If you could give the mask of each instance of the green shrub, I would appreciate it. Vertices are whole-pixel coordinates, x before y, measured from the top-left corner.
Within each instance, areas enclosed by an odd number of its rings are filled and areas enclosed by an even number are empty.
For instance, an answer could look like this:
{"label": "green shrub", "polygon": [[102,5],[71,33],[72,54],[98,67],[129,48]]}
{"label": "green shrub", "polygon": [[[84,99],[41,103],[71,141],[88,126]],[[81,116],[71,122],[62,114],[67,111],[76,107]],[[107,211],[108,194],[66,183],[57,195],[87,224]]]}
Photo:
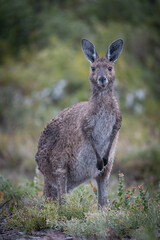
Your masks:
{"label": "green shrub", "polygon": [[19,200],[20,198],[24,193],[24,191],[19,187],[17,187],[13,186],[11,182],[7,179],[1,175],[0,176],[0,192],[3,193],[3,198],[6,200],[12,199]]}
{"label": "green shrub", "polygon": [[[119,175],[119,183],[117,193],[114,200],[107,205],[109,206],[97,210],[97,206],[96,187],[92,187],[92,185],[83,185],[73,191],[64,197],[64,203],[60,206],[58,202],[51,199],[43,199],[42,193],[37,192],[37,195],[31,194],[25,195],[18,204],[15,204],[14,208],[10,211],[6,212],[7,219],[5,228],[16,227],[27,232],[28,233],[40,230],[46,228],[57,228],[62,229],[73,236],[84,236],[90,239],[104,239],[107,237],[123,237],[130,236],[128,237],[139,236],[140,234],[154,237],[149,239],[154,239],[160,226],[160,221],[159,217],[160,211],[160,189],[156,190],[152,184],[149,186],[147,192],[141,184],[138,188],[134,187],[130,189],[125,189],[124,182],[124,176],[121,172]],[[32,193],[38,191],[37,186],[37,182],[34,186],[30,184],[31,188],[36,189]],[[147,230],[150,229],[150,234]]]}

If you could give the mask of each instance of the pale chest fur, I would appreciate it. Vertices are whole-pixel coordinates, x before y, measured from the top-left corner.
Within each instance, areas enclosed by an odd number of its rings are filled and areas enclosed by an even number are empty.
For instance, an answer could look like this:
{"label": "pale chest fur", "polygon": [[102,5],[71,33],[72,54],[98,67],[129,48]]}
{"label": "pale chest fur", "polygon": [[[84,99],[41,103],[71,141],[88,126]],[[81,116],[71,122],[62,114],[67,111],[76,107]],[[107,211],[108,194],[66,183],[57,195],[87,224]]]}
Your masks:
{"label": "pale chest fur", "polygon": [[95,121],[95,125],[94,126],[92,135],[94,140],[95,140],[96,147],[98,152],[101,157],[103,157],[108,147],[110,140],[111,133],[114,125],[116,121],[116,114],[112,111],[103,111],[103,109],[95,116],[94,117]]}
{"label": "pale chest fur", "polygon": [[[80,150],[77,154],[77,160],[74,164],[74,169],[71,165],[70,168],[70,175],[68,180],[72,182],[71,186],[76,186],[76,183],[79,183],[89,179],[94,178],[101,172],[96,168],[97,159],[95,153],[89,141],[86,139],[83,143],[80,148]],[[96,115],[90,116],[89,122],[92,129],[92,137],[93,137],[96,144],[96,147],[100,156],[103,157],[107,150],[110,140],[111,133],[116,120],[116,116],[114,112],[109,112],[102,109],[103,110],[99,111]]]}

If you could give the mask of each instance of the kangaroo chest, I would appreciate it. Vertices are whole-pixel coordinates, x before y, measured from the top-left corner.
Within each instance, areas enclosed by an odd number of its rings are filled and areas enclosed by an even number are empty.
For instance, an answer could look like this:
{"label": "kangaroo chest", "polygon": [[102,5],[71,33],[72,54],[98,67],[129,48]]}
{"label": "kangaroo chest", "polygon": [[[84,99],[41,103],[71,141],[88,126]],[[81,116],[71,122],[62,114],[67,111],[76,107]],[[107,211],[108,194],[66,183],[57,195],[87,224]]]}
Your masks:
{"label": "kangaroo chest", "polygon": [[92,136],[95,142],[97,150],[102,157],[103,157],[108,147],[110,141],[110,137],[112,132],[113,127],[116,121],[116,114],[112,111],[106,111],[100,110],[95,117],[94,125],[93,129]]}
{"label": "kangaroo chest", "polygon": [[[92,178],[95,178],[99,173],[99,172],[96,166],[97,160],[95,153],[91,145],[88,141],[87,138],[82,144],[80,150],[77,154],[77,160],[74,165],[74,169],[72,165],[70,165],[70,171],[68,181],[73,183],[69,183],[69,187],[71,188],[83,182]],[[101,157],[104,157],[104,153],[105,154],[109,144],[112,131],[114,125],[116,120],[116,114],[112,112],[108,113],[108,112],[101,111],[95,115],[91,116],[90,115],[90,120],[89,122],[92,129],[92,136],[95,142],[96,147],[98,152]]]}

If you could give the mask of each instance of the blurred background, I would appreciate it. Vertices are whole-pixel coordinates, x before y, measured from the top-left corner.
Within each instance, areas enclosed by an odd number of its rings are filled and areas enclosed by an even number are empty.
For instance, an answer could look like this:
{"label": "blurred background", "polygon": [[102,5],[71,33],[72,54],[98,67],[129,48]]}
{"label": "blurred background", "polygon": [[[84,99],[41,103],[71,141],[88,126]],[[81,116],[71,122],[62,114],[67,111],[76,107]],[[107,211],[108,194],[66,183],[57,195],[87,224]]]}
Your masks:
{"label": "blurred background", "polygon": [[0,173],[17,183],[25,178],[32,179],[35,174],[35,162],[34,157],[37,150],[37,143],[41,132],[46,124],[64,108],[75,103],[88,100],[91,91],[88,78],[89,72],[89,63],[85,58],[81,49],[81,38],[86,38],[94,43],[100,56],[105,56],[109,44],[118,38],[124,38],[124,50],[115,65],[116,74],[115,93],[120,104],[123,120],[113,171],[113,175],[120,171],[125,173],[128,183],[153,181],[157,183],[160,179],[160,66],[160,0],[65,0],[61,1],[55,0],[0,0]]}

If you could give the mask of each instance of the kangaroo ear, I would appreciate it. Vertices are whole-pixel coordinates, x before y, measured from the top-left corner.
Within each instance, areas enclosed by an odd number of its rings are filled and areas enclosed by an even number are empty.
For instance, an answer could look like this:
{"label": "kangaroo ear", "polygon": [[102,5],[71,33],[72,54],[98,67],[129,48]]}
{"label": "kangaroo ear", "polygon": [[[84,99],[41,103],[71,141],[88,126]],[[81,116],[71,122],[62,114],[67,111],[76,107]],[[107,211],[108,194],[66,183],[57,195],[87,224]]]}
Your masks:
{"label": "kangaroo ear", "polygon": [[98,59],[98,54],[97,54],[95,46],[89,41],[86,39],[82,39],[82,49],[85,56],[89,61],[89,62],[93,63],[94,62],[97,57]]}
{"label": "kangaroo ear", "polygon": [[122,51],[123,45],[123,40],[121,39],[119,39],[117,40],[113,42],[112,42],[108,48],[107,55],[106,53],[106,58],[110,61],[114,63],[120,55]]}

